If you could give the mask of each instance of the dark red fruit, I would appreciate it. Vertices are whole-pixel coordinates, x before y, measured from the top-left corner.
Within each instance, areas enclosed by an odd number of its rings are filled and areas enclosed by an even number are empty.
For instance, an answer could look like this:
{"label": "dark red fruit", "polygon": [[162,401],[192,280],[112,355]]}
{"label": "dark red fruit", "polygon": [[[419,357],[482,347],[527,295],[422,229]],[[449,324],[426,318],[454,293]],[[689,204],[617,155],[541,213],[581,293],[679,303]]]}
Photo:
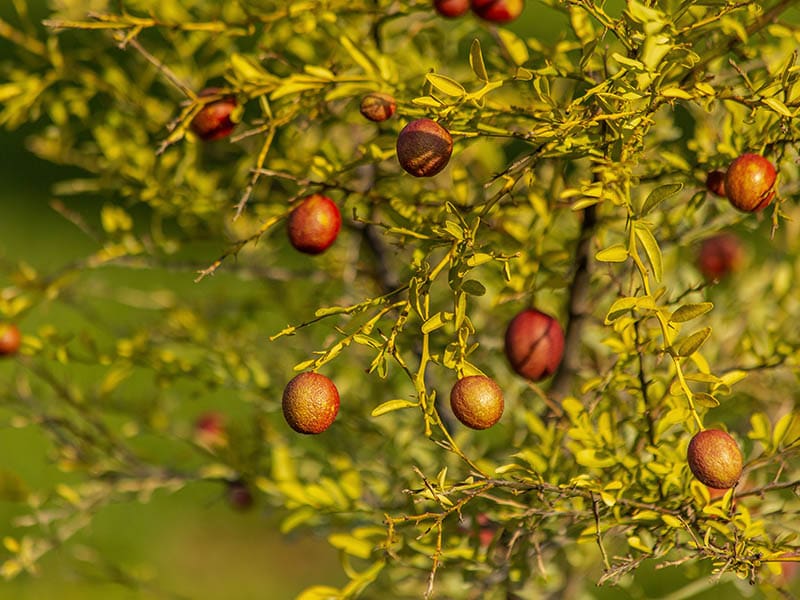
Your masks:
{"label": "dark red fruit", "polygon": [[470,6],[470,0],[434,0],[434,8],[439,15],[449,18],[453,18],[461,16],[469,10]]}
{"label": "dark red fruit", "polygon": [[526,309],[515,316],[508,325],[505,336],[505,352],[511,366],[516,373],[532,381],[539,381],[554,373],[561,361],[564,347],[564,333],[559,323],[553,317],[535,309]]}
{"label": "dark red fruit", "polygon": [[715,195],[721,197],[726,197],[725,186],[725,172],[716,169],[715,171],[709,172],[706,179],[706,188]]}
{"label": "dark red fruit", "polygon": [[398,159],[403,169],[415,177],[429,177],[437,174],[448,164],[453,148],[453,139],[449,132],[439,124],[427,118],[423,118],[411,122],[405,126],[398,136],[396,147]]}
{"label": "dark red fruit", "polygon": [[726,172],[724,184],[725,192],[732,205],[743,212],[755,212],[764,209],[771,201],[775,193],[776,170],[768,160],[758,154],[743,154],[733,161]]}
{"label": "dark red fruit", "polygon": [[507,23],[517,18],[522,13],[524,6],[524,0],[471,0],[471,7],[474,13],[479,17],[490,22],[501,23]]}
{"label": "dark red fruit", "polygon": [[318,434],[326,430],[333,422],[337,416],[340,404],[339,393],[334,383],[328,378],[320,374],[312,372],[305,372],[298,375],[289,382],[285,388],[282,400],[282,407],[285,419],[292,429],[302,434]]}
{"label": "dark red fruit", "polygon": [[302,252],[309,254],[319,254],[331,246],[337,237],[341,227],[341,214],[336,204],[329,197],[316,193],[303,198],[290,214],[288,221],[288,237],[293,247]]}
{"label": "dark red fruit", "polygon": [[226,495],[229,505],[233,508],[239,511],[245,511],[251,508],[254,503],[254,499],[251,491],[247,485],[240,481],[234,481],[229,483],[226,491]]}
{"label": "dark red fruit", "polygon": [[226,430],[223,415],[215,411],[209,411],[199,416],[195,422],[194,431],[197,442],[205,446],[223,446],[227,443]]}
{"label": "dark red fruit", "polygon": [[360,106],[360,111],[363,116],[368,119],[375,122],[382,122],[392,117],[396,110],[396,101],[391,95],[383,93],[371,93],[363,97]]}
{"label": "dark red fruit", "polygon": [[739,480],[743,469],[743,458],[740,450],[735,440],[727,433],[721,430],[710,429],[701,431],[693,437],[689,444],[687,452],[687,460],[691,471],[700,482],[711,488],[726,489],[733,487]]}
{"label": "dark red fruit", "polygon": [[[190,125],[193,132],[204,141],[211,141],[220,139],[230,135],[236,124],[231,118],[231,114],[237,106],[237,99],[232,96],[224,96],[219,99],[205,104],[195,116]],[[217,95],[221,92],[218,88],[208,88],[199,93],[200,97]]]}
{"label": "dark red fruit", "polygon": [[15,324],[6,323],[8,324],[0,324],[0,356],[10,356],[15,354],[18,352],[21,342],[21,332]]}
{"label": "dark red fruit", "polygon": [[450,401],[453,412],[460,422],[473,429],[482,430],[493,426],[502,416],[504,408],[504,402],[502,390],[493,379],[480,375],[465,377],[457,381],[451,390]]}
{"label": "dark red fruit", "polygon": [[698,267],[705,278],[710,281],[719,280],[731,273],[737,271],[741,268],[744,258],[744,250],[738,237],[731,233],[721,233],[703,241],[698,256]]}

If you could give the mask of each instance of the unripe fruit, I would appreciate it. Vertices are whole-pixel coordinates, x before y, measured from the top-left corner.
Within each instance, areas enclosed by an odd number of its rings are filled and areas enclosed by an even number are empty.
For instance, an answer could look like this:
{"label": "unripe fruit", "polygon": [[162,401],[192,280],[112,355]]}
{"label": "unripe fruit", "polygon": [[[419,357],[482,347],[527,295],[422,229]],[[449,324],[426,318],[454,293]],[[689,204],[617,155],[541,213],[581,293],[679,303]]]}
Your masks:
{"label": "unripe fruit", "polygon": [[383,93],[371,93],[363,97],[360,106],[360,111],[363,116],[369,120],[376,122],[382,122],[392,117],[396,109],[396,101],[391,95]]}
{"label": "unripe fruit", "polygon": [[453,148],[453,139],[449,132],[439,124],[427,118],[423,118],[411,122],[405,126],[398,136],[396,149],[399,162],[403,169],[415,177],[429,177],[437,174],[448,164]]}
{"label": "unripe fruit", "polygon": [[522,13],[524,6],[524,0],[471,0],[471,7],[474,13],[479,17],[485,20],[497,23],[506,23],[515,19]]}
{"label": "unripe fruit", "polygon": [[687,452],[687,460],[691,471],[700,482],[711,488],[726,489],[733,487],[738,481],[743,469],[743,458],[740,450],[734,439],[727,433],[721,430],[709,429],[697,433],[690,441]]}
{"label": "unripe fruit", "polygon": [[465,377],[457,381],[451,390],[450,401],[452,411],[461,423],[473,429],[481,430],[489,428],[501,418],[504,408],[503,392],[494,380],[485,376],[475,375]]}
{"label": "unripe fruit", "polygon": [[733,161],[726,172],[724,184],[725,193],[733,206],[742,211],[749,212],[755,212],[764,209],[771,201],[775,193],[776,170],[772,164],[762,156],[754,154],[743,154]]}
{"label": "unripe fruit", "polygon": [[21,332],[15,324],[6,323],[8,324],[0,324],[0,356],[10,356],[15,354],[18,352],[21,342]]}
{"label": "unripe fruit", "polygon": [[330,379],[320,374],[312,372],[304,372],[293,378],[286,386],[283,394],[282,403],[283,414],[290,427],[299,433],[306,434],[318,434],[326,430],[334,421],[338,413],[340,402],[338,390]]}
{"label": "unripe fruit", "polygon": [[316,193],[303,198],[290,214],[287,225],[289,241],[295,249],[308,254],[318,254],[324,251],[333,244],[341,228],[341,214],[336,204],[329,197]]}
{"label": "unripe fruit", "polygon": [[726,197],[725,186],[725,172],[718,170],[716,170],[708,173],[705,184],[707,189],[712,193],[720,197]]}
{"label": "unripe fruit", "polygon": [[741,268],[744,258],[744,251],[738,237],[731,233],[722,233],[702,241],[698,257],[698,267],[705,278],[710,281],[719,280],[731,273],[737,271]]}
{"label": "unripe fruit", "polygon": [[[229,135],[236,125],[231,119],[231,114],[237,106],[237,99],[232,96],[226,96],[218,100],[209,103],[203,106],[193,119],[190,125],[193,132],[204,141],[211,141],[223,138]],[[217,88],[207,88],[198,95],[202,97],[216,94],[221,91]]]}
{"label": "unripe fruit", "polygon": [[470,0],[434,0],[434,7],[438,14],[445,17],[450,18],[458,17],[466,13],[470,7]]}
{"label": "unripe fruit", "polygon": [[505,335],[505,353],[513,370],[522,376],[532,381],[539,381],[554,373],[561,361],[564,347],[564,333],[559,323],[553,317],[535,309],[526,309],[515,316],[508,325]]}

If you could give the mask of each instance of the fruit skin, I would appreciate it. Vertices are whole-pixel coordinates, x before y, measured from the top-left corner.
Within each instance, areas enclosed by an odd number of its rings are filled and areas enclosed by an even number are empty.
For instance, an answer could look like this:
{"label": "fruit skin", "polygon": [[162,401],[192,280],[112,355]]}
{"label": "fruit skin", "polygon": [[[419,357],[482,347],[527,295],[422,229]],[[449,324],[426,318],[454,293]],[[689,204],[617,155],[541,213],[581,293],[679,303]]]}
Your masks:
{"label": "fruit skin", "polygon": [[[204,141],[213,141],[229,136],[236,124],[229,116],[238,105],[236,98],[232,96],[225,96],[218,100],[209,103],[203,106],[193,119],[190,125],[193,132]],[[207,88],[200,92],[199,97],[214,95],[220,93],[219,88]]]}
{"label": "fruit skin", "polygon": [[14,324],[8,323],[6,324],[0,324],[0,356],[10,356],[17,353],[21,343],[21,334],[19,328]]}
{"label": "fruit skin", "polygon": [[730,233],[722,233],[703,240],[700,248],[698,258],[698,268],[706,279],[710,281],[720,280],[731,273],[738,271],[742,266],[744,259],[744,250],[737,235]]}
{"label": "fruit skin", "polygon": [[739,480],[743,467],[743,458],[740,450],[735,440],[727,433],[721,430],[709,429],[697,433],[690,441],[687,452],[687,459],[690,469],[695,477],[702,483],[711,488],[726,489],[733,487]]}
{"label": "fruit skin", "polygon": [[324,375],[312,372],[305,372],[296,376],[288,383],[283,392],[282,405],[283,413],[286,421],[292,429],[303,434],[319,434],[326,430],[333,422],[337,416],[340,404],[340,399],[338,391],[334,383]]}
{"label": "fruit skin", "polygon": [[415,177],[428,177],[433,176],[443,170],[449,161],[453,148],[453,139],[449,132],[439,124],[427,118],[423,118],[409,122],[398,135],[396,146],[398,159],[403,169]]}
{"label": "fruit skin", "polygon": [[712,193],[720,197],[726,197],[725,184],[725,172],[720,170],[708,172],[705,184],[707,189]]}
{"label": "fruit skin", "polygon": [[469,0],[433,0],[434,7],[437,13],[442,16],[448,18],[453,18],[461,16],[469,10],[470,6]]}
{"label": "fruit skin", "polygon": [[522,12],[524,8],[524,0],[471,0],[471,7],[474,13],[479,17],[490,22],[501,23],[507,23],[517,18]]}
{"label": "fruit skin", "polygon": [[375,92],[368,94],[362,98],[360,105],[360,113],[369,120],[375,122],[382,122],[392,117],[396,110],[396,103],[395,98],[388,94]]}
{"label": "fruit skin", "polygon": [[775,193],[776,169],[766,158],[756,154],[747,153],[740,156],[731,163],[725,175],[724,186],[727,197],[734,207],[745,212],[756,212],[765,208],[771,201]]}
{"label": "fruit skin", "polygon": [[539,381],[554,373],[561,361],[564,347],[564,332],[557,320],[551,316],[536,309],[526,309],[517,314],[510,322],[505,333],[505,351],[508,361],[515,372],[532,381]]}
{"label": "fruit skin", "polygon": [[289,216],[287,225],[289,240],[293,247],[301,252],[314,255],[322,252],[332,245],[337,237],[341,227],[341,214],[336,204],[328,197],[318,193],[314,193],[302,199]]}
{"label": "fruit skin", "polygon": [[465,377],[457,381],[451,390],[450,397],[450,403],[453,412],[460,422],[473,429],[480,430],[486,429],[492,426],[501,418],[504,408],[503,392],[494,380],[488,377],[480,375],[474,375]]}

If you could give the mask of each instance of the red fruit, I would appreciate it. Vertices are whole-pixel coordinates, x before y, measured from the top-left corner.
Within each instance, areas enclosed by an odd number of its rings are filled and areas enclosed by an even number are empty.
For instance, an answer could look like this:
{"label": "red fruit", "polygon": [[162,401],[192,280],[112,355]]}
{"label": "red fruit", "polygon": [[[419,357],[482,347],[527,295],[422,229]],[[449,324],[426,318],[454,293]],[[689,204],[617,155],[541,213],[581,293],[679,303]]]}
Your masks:
{"label": "red fruit", "polygon": [[405,126],[398,136],[396,147],[398,159],[403,169],[415,177],[428,177],[438,174],[447,164],[451,156],[453,147],[453,139],[449,132],[439,124],[427,118],[423,118],[411,122]]}
{"label": "red fruit", "polygon": [[229,505],[233,508],[240,511],[245,511],[252,507],[254,500],[252,493],[247,485],[240,481],[233,481],[228,484],[226,495]]}
{"label": "red fruit", "polygon": [[[231,114],[238,104],[234,96],[225,96],[220,99],[205,104],[195,116],[190,125],[193,132],[204,141],[211,141],[223,138],[229,135],[235,127],[235,123],[230,118]],[[220,93],[219,88],[207,88],[200,93],[200,97],[215,95]]]}
{"label": "red fruit", "polygon": [[706,179],[706,188],[715,195],[721,197],[726,197],[725,186],[725,172],[716,169],[715,171],[709,172]]}
{"label": "red fruit", "polygon": [[524,8],[524,0],[471,0],[471,7],[474,13],[479,17],[485,20],[497,23],[507,23],[517,18],[522,12]]}
{"label": "red fruit", "polygon": [[743,154],[733,161],[726,172],[724,184],[725,192],[732,205],[743,212],[754,212],[762,210],[770,203],[775,193],[776,170],[772,164],[762,156],[754,154]]}
{"label": "red fruit", "polygon": [[15,324],[0,324],[0,356],[9,356],[17,353],[21,343],[21,332]]}
{"label": "red fruit", "polygon": [[337,237],[341,226],[341,214],[336,204],[329,197],[316,193],[303,198],[290,214],[288,221],[288,235],[290,242],[295,249],[308,254],[319,254],[331,246]]}
{"label": "red fruit", "polygon": [[564,333],[559,323],[553,317],[535,309],[527,309],[517,314],[508,325],[505,335],[505,352],[511,366],[516,373],[532,381],[539,381],[554,373],[561,361],[564,347]]}
{"label": "red fruit", "polygon": [[285,388],[282,400],[282,407],[285,419],[292,429],[302,434],[318,434],[326,430],[334,421],[338,413],[340,402],[338,390],[330,379],[320,374],[312,372],[305,372],[298,375],[289,382]]}
{"label": "red fruit", "polygon": [[371,93],[363,97],[360,106],[360,111],[363,116],[368,119],[375,122],[382,122],[392,117],[396,109],[396,101],[391,95],[383,93]]}
{"label": "red fruit", "polygon": [[691,471],[700,482],[711,488],[726,489],[733,487],[739,480],[743,469],[743,458],[740,450],[735,440],[727,433],[721,430],[709,429],[697,433],[690,441],[687,452],[687,460]]}
{"label": "red fruit", "polygon": [[434,0],[434,8],[439,15],[449,18],[453,18],[458,17],[464,14],[469,10],[470,6],[469,0]]}
{"label": "red fruit", "polygon": [[223,415],[215,411],[209,411],[199,416],[195,422],[194,430],[196,439],[202,445],[211,447],[216,446],[223,446],[227,443],[227,439]]}
{"label": "red fruit", "polygon": [[453,412],[460,422],[473,429],[482,430],[491,427],[501,418],[504,408],[503,392],[494,380],[485,376],[475,375],[465,377],[457,381],[451,390],[450,401]]}
{"label": "red fruit", "polygon": [[744,251],[738,237],[731,233],[721,233],[703,241],[698,256],[698,267],[705,278],[710,281],[719,280],[731,273],[737,271],[741,268],[744,258]]}

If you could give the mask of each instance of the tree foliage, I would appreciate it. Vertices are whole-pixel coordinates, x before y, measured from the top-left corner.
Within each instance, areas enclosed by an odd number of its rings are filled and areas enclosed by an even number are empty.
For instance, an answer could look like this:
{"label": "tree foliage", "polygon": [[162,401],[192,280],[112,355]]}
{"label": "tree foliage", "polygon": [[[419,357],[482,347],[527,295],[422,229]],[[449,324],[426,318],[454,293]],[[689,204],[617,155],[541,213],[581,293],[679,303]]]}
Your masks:
{"label": "tree foliage", "polygon": [[[38,272],[23,262],[5,276],[0,312],[25,332],[21,356],[4,374],[2,397],[14,426],[42,428],[65,478],[53,488],[23,494],[29,510],[7,545],[2,574],[12,578],[64,544],[109,503],[139,501],[206,480],[247,483],[260,503],[282,511],[282,531],[316,527],[340,551],[349,583],[342,589],[312,585],[301,598],[410,597],[517,598],[552,593],[577,597],[577,586],[641,586],[637,567],[649,563],[685,578],[736,576],[766,593],[781,582],[781,565],[800,559],[800,414],[796,408],[800,350],[800,251],[797,202],[800,83],[798,14],[792,2],[543,0],[529,3],[520,22],[499,28],[471,17],[445,21],[424,0],[57,1],[41,27],[30,22],[24,0],[15,0],[18,19],[0,23],[0,34],[14,50],[0,61],[0,125],[29,131],[28,146],[39,157],[71,168],[55,189],[53,207],[94,241],[95,250],[80,261]],[[567,329],[565,356],[555,377],[535,385],[516,376],[502,356],[503,331],[514,314],[531,305],[555,315]],[[318,370],[337,382],[343,403],[336,423],[320,436],[299,437],[281,419],[281,391],[296,371]],[[705,177],[744,152],[761,153],[778,169],[777,197],[762,213],[742,213],[705,189]],[[722,426],[738,440],[747,464],[739,485],[720,497],[691,477],[685,451],[694,432]],[[285,219],[299,199],[316,191],[332,196],[343,213],[343,230],[333,247],[318,257],[299,256],[286,242]],[[397,165],[394,141],[405,123],[421,116],[435,119],[452,133],[456,147],[448,168],[434,178],[412,178]],[[482,433],[455,422],[446,400],[456,379],[473,374],[491,375],[504,390],[506,409],[500,424]],[[736,231],[745,246],[746,267],[723,282],[705,282],[694,261],[699,242],[722,230]],[[210,97],[199,93],[211,85],[238,98],[237,127],[228,140],[202,143],[188,126]],[[359,115],[359,102],[370,91],[394,95],[398,113],[386,122],[371,123]],[[209,405],[229,416],[229,428],[220,439],[204,439],[192,428],[199,411]],[[72,328],[59,322],[66,313],[80,315]]]}

